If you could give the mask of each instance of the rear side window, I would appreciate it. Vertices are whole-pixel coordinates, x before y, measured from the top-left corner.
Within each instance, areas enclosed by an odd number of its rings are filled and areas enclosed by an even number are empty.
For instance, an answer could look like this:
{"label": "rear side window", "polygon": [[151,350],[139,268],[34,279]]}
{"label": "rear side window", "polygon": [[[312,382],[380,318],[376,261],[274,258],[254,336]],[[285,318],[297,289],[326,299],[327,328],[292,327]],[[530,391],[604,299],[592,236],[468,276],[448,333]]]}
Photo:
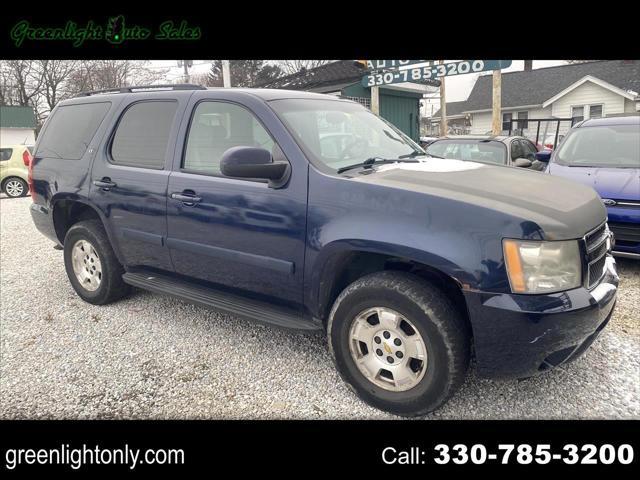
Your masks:
{"label": "rear side window", "polygon": [[9,148],[2,148],[4,149],[0,149],[0,161],[6,161],[10,159],[12,155],[13,151],[13,149]]}
{"label": "rear side window", "polygon": [[81,159],[98,128],[110,108],[111,102],[94,103],[59,106],[49,121],[38,147],[37,156],[51,157],[72,160],[77,160]]}
{"label": "rear side window", "polygon": [[111,151],[112,162],[116,164],[155,169],[160,169],[164,167],[168,141],[176,110],[178,105],[176,101],[150,101],[135,103],[126,110],[119,123],[112,142]]}

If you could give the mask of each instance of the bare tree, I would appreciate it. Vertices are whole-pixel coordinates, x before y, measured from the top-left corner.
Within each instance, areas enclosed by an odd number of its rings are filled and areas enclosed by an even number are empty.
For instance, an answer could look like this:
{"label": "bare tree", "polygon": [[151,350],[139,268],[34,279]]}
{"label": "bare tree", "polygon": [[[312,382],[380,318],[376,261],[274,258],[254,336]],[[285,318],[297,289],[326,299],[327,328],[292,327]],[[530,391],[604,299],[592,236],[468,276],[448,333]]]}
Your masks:
{"label": "bare tree", "polygon": [[294,74],[304,69],[308,70],[319,67],[328,63],[330,63],[334,60],[279,60],[278,63],[286,75]]}
{"label": "bare tree", "polygon": [[3,68],[6,84],[6,91],[3,87],[3,96],[12,97],[7,100],[10,104],[24,106],[35,106],[37,98],[41,91],[43,80],[42,74],[37,67],[37,61],[31,60],[7,60],[3,62]]}
{"label": "bare tree", "polygon": [[68,80],[76,70],[80,62],[72,60],[41,60],[38,62],[43,81],[41,94],[46,112],[50,112],[60,100],[70,96]]}
{"label": "bare tree", "polygon": [[70,94],[76,94],[83,91],[117,88],[136,85],[148,85],[156,83],[164,79],[169,70],[165,69],[155,70],[151,68],[148,61],[119,60],[86,60],[78,63],[69,76],[68,90]]}

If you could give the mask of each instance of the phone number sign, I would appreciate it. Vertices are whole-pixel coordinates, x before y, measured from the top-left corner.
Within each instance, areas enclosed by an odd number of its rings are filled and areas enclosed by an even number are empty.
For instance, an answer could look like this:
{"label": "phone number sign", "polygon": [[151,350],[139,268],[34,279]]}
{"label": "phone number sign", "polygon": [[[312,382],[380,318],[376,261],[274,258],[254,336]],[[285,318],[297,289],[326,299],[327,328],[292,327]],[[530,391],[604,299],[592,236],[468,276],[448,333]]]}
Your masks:
{"label": "phone number sign", "polygon": [[512,60],[466,60],[462,61],[440,64],[433,64],[400,70],[396,69],[378,72],[365,75],[362,79],[362,85],[368,87],[407,82],[427,82],[431,80],[435,80],[442,77],[480,72],[507,68],[512,65]]}

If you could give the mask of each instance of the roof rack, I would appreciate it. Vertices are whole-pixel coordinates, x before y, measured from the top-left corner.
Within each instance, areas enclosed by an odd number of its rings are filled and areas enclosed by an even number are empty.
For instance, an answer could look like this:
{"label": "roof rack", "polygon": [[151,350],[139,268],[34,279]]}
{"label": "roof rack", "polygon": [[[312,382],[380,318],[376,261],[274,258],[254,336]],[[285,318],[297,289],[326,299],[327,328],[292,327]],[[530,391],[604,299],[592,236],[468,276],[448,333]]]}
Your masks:
{"label": "roof rack", "polygon": [[207,88],[201,85],[189,84],[163,84],[161,85],[150,85],[136,86],[120,87],[107,89],[82,92],[77,96],[89,96],[98,94],[119,93],[134,93],[134,91],[163,90],[206,90]]}

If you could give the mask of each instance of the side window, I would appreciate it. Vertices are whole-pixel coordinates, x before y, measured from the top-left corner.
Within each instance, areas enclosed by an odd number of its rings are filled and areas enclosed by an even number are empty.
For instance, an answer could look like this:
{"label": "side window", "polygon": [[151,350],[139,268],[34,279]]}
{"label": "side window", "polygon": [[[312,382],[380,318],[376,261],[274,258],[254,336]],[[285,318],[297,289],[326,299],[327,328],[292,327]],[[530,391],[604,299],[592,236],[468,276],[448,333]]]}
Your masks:
{"label": "side window", "polygon": [[6,161],[10,159],[12,157],[13,149],[9,148],[4,148],[0,149],[0,161]]}
{"label": "side window", "polygon": [[39,143],[36,156],[52,157],[70,160],[77,160],[81,159],[101,123],[105,117],[110,107],[111,102],[96,102],[98,103],[77,104],[60,106],[47,122],[47,126]]}
{"label": "side window", "polygon": [[521,143],[519,140],[515,140],[511,142],[511,157],[512,161],[517,159],[520,158],[524,158],[524,153],[522,148]]}
{"label": "side window", "polygon": [[168,141],[176,110],[178,105],[176,101],[147,101],[133,104],[126,110],[121,118],[112,142],[111,149],[112,164],[125,165],[144,168],[159,169],[164,168]]}
{"label": "side window", "polygon": [[275,154],[274,149],[275,143],[269,134],[250,111],[238,105],[224,102],[207,101],[198,104],[194,112],[188,134],[182,168],[189,171],[213,175],[220,175],[220,161],[223,154],[230,148],[238,146],[246,146],[264,148]]}
{"label": "side window", "polygon": [[534,161],[536,158],[537,150],[532,142],[531,142],[527,140],[521,140],[523,151],[524,156],[522,157]]}

